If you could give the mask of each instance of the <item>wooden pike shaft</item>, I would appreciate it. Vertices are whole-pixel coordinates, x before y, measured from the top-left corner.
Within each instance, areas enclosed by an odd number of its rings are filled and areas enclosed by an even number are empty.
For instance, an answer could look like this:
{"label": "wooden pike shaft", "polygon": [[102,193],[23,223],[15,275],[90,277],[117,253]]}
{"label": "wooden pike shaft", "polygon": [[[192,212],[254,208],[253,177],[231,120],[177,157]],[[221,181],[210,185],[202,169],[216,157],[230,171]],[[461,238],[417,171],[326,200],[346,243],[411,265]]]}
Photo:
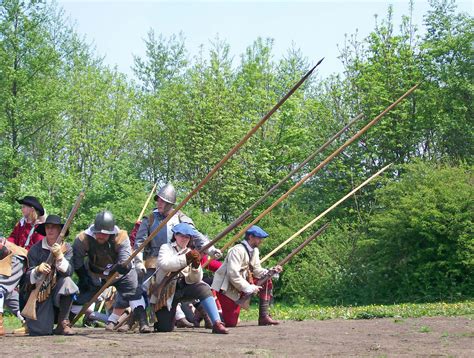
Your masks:
{"label": "wooden pike shaft", "polygon": [[346,125],[336,133],[314,152],[276,184],[259,199],[253,204],[231,224],[214,238],[218,240],[226,235],[236,227],[248,218],[254,209],[264,202],[270,195],[290,178],[310,161],[318,154],[322,152],[325,149],[336,139],[349,128],[357,121],[363,117],[363,114],[361,113],[353,119]]}
{"label": "wooden pike shaft", "polygon": [[[297,254],[306,246],[313,240],[325,231],[329,225],[329,223],[326,223],[312,235],[301,244],[295,249],[286,257],[276,265],[282,266],[288,262],[291,258]],[[276,269],[271,269],[257,281],[257,286],[262,286],[266,282],[271,279],[274,274],[276,273]],[[254,293],[248,293],[240,297],[236,302],[236,303],[242,307],[248,307],[250,300]]]}
{"label": "wooden pike shaft", "polygon": [[385,109],[364,127],[357,132],[354,136],[349,139],[340,147],[331,154],[315,168],[272,204],[259,215],[249,224],[231,239],[222,249],[222,251],[226,250],[229,247],[251,227],[267,214],[282,201],[290,195],[294,191],[301,186],[304,182],[310,178],[333,159],[337,155],[342,152],[345,148],[351,144],[363,134],[371,127],[377,123],[384,115],[400,103],[405,98],[415,90],[419,86],[416,84],[406,92],[399,98]]}
{"label": "wooden pike shaft", "polygon": [[[219,240],[224,237],[236,227],[238,226],[250,216],[253,210],[257,207],[277,189],[317,155],[325,149],[336,139],[343,133],[348,129],[357,121],[363,117],[362,113],[358,115],[329,139],[320,147],[295,168],[276,184],[259,199],[252,205],[233,222],[214,238],[214,240]],[[203,269],[207,267],[210,261],[209,259],[203,266]]]}
{"label": "wooden pike shaft", "polygon": [[[33,320],[37,320],[36,311],[36,304],[41,286],[48,275],[43,274],[40,279],[36,282],[34,290],[30,294],[27,302],[21,313],[22,316]],[[65,223],[60,232],[55,242],[61,244],[70,226],[84,196],[84,191],[82,190],[79,194],[72,209],[71,210]],[[46,262],[51,265],[53,261],[53,255],[51,251]]]}
{"label": "wooden pike shaft", "polygon": [[286,240],[279,245],[273,250],[264,257],[261,259],[262,264],[265,261],[296,237],[300,235],[304,231],[326,215],[328,213],[351,196],[378,176],[391,166],[393,164],[389,164],[377,172],[354,189],[352,190],[346,195],[331,206],[305,225]]}
{"label": "wooden pike shaft", "polygon": [[157,186],[157,182],[155,182],[155,183],[141,211],[136,221],[137,222],[142,219],[143,216],[146,209],[147,208],[152,197],[154,192],[155,192]]}
{"label": "wooden pike shaft", "polygon": [[[158,226],[136,250],[131,255],[123,264],[128,266],[138,253],[142,251],[153,238],[168,222],[213,176],[218,169],[225,163],[270,117],[307,79],[321,62],[323,61],[324,57],[298,81],[282,99],[262,118],[214,167],[207,175],[193,190],[185,199],[178,204]],[[98,292],[93,296],[89,302],[85,304],[79,313],[75,317],[71,324],[74,324],[82,316],[90,305],[97,300],[99,296],[116,278],[118,274],[115,274],[110,276]]]}
{"label": "wooden pike shaft", "polygon": [[291,258],[297,254],[306,246],[313,240],[325,231],[329,225],[329,221],[328,223],[326,223],[313,234],[302,243],[296,248],[287,256],[278,263],[277,265],[282,266],[286,264]]}

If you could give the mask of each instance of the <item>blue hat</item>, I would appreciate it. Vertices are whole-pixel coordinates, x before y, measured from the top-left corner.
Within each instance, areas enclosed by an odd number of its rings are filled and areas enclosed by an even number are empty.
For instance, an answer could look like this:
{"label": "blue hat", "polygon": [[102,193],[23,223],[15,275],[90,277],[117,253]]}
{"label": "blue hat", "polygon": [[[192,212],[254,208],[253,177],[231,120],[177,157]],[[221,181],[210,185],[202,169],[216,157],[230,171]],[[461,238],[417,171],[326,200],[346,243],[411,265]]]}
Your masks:
{"label": "blue hat", "polygon": [[265,238],[269,236],[270,235],[263,230],[263,229],[256,225],[255,224],[246,231],[246,235],[252,235],[258,238],[262,238],[261,239]]}
{"label": "blue hat", "polygon": [[183,222],[176,225],[171,229],[174,234],[178,233],[183,235],[187,235],[193,237],[197,236],[198,234],[197,230],[191,225]]}

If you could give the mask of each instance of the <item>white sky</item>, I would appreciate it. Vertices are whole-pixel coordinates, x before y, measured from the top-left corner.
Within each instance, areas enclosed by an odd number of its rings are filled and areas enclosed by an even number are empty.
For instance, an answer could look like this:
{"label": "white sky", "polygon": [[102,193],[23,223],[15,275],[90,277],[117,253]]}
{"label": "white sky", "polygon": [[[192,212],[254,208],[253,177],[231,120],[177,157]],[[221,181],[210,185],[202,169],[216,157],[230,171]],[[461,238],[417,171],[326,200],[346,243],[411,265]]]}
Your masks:
{"label": "white sky", "polygon": [[[216,35],[230,45],[231,53],[236,60],[257,37],[270,37],[274,39],[274,55],[276,59],[281,58],[293,44],[302,51],[312,65],[323,56],[326,60],[319,68],[319,72],[323,77],[343,69],[337,57],[339,53],[338,47],[344,44],[344,35],[359,32],[359,39],[363,38],[373,30],[375,24],[374,15],[378,14],[380,18],[385,18],[389,4],[393,4],[395,24],[399,24],[402,15],[408,15],[408,0],[390,1],[375,0],[369,1],[340,0],[332,1],[228,1],[184,1],[80,0],[58,0],[59,4],[76,24],[77,33],[85,35],[87,42],[94,44],[98,54],[105,57],[105,64],[116,66],[122,72],[132,75],[133,54],[143,56],[145,52],[144,39],[151,28],[167,37],[183,32],[186,42],[186,47],[191,56],[196,55],[201,44],[207,48]],[[429,8],[427,1],[415,1],[414,21],[422,30],[422,18]],[[457,0],[458,11],[473,13],[473,5],[471,1],[461,1]]]}

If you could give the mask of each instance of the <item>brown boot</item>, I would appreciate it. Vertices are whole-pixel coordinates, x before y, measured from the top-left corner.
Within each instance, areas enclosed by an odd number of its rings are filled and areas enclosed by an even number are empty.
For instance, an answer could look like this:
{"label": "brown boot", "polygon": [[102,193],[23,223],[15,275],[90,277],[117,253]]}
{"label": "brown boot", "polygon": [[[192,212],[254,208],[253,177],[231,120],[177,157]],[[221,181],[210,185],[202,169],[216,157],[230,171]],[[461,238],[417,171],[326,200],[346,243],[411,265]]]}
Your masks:
{"label": "brown boot", "polygon": [[4,336],[5,334],[3,322],[3,313],[0,313],[0,336]]}
{"label": "brown boot", "polygon": [[259,307],[259,318],[258,322],[259,326],[277,325],[280,323],[277,321],[273,320],[271,316],[269,314],[269,306],[270,302],[271,301],[260,298]]}
{"label": "brown boot", "polygon": [[117,323],[114,327],[114,329],[118,332],[123,332],[121,333],[128,332],[132,328],[134,321],[134,316],[132,311],[130,314],[130,312],[126,310],[119,318]]}
{"label": "brown boot", "polygon": [[73,335],[76,333],[72,330],[70,322],[68,318],[70,313],[72,302],[72,295],[61,295],[59,299],[58,323],[56,327],[53,331],[53,334],[62,335]]}
{"label": "brown boot", "polygon": [[214,324],[212,328],[212,333],[217,334],[228,334],[229,332],[229,331],[220,320],[217,320]]}
{"label": "brown boot", "polygon": [[105,326],[105,330],[108,331],[113,332],[115,328],[115,327],[117,324],[117,322],[108,321],[106,325]]}
{"label": "brown boot", "polygon": [[279,325],[279,322],[273,319],[270,315],[265,315],[267,316],[263,316],[259,317],[258,321],[258,325],[261,326],[275,325]]}
{"label": "brown boot", "polygon": [[176,327],[179,328],[193,328],[194,326],[194,324],[189,322],[186,318],[182,318],[176,321]]}
{"label": "brown boot", "polygon": [[194,315],[194,327],[199,328],[201,320],[204,320],[206,329],[212,329],[213,325],[208,315],[204,309],[204,308],[201,304],[196,307],[196,309]]}
{"label": "brown boot", "polygon": [[59,322],[53,332],[54,335],[64,335],[68,336],[75,335],[75,334],[74,330],[70,327],[70,321],[68,320],[64,320],[60,322]]}

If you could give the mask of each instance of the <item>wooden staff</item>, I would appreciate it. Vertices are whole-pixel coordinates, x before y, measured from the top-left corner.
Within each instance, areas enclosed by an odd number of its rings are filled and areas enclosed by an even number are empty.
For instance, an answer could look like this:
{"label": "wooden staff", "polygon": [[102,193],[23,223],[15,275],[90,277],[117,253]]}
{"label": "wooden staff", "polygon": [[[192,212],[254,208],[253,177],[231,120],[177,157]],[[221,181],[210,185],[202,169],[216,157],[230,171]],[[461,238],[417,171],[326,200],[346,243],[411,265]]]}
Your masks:
{"label": "wooden staff", "polygon": [[416,84],[390,105],[376,117],[349,139],[340,147],[331,154],[314,169],[304,177],[258,216],[249,224],[231,239],[222,249],[222,251],[226,250],[229,247],[251,227],[267,214],[282,201],[290,195],[294,191],[301,186],[304,182],[310,178],[333,159],[337,155],[374,125],[388,112],[401,102],[406,97],[414,91],[419,86]]}
{"label": "wooden staff", "polygon": [[[259,199],[252,205],[233,222],[214,238],[214,240],[218,240],[226,235],[243,222],[251,215],[252,211],[262,203],[277,189],[318,154],[322,152],[325,149],[336,139],[356,122],[363,117],[362,112],[353,119],[345,126],[336,133],[314,152],[276,184]],[[205,268],[208,266],[211,260],[207,260],[202,267]]]}
{"label": "wooden staff", "polygon": [[[22,316],[33,320],[37,320],[36,311],[36,304],[41,287],[46,278],[47,278],[48,274],[41,274],[40,278],[35,284],[35,288],[30,294],[27,302],[21,313]],[[70,226],[77,211],[84,196],[84,191],[82,190],[79,194],[72,209],[71,210],[68,217],[57,238],[55,243],[62,244],[64,238]],[[52,266],[54,257],[51,251],[46,262]]]}
{"label": "wooden staff", "polygon": [[315,223],[340,204],[374,179],[391,166],[393,164],[389,164],[377,172],[357,187],[351,191],[346,195],[320,214],[314,219],[312,220],[295,233],[269,253],[261,260],[261,264],[262,263],[272,256],[275,253],[296,237],[300,235],[304,231]]}
{"label": "wooden staff", "polygon": [[[241,139],[238,144],[234,146],[208,174],[181,203],[176,206],[168,215],[147,238],[131,255],[123,264],[125,266],[130,264],[137,254],[143,250],[146,246],[177,212],[203,187],[212,177],[219,168],[252,136],[285,101],[303,84],[316,68],[323,60],[324,58],[317,62],[317,64],[304,75],[276,105]],[[79,313],[75,317],[71,324],[73,324],[84,314],[87,309],[108,286],[115,280],[119,273],[115,273],[109,277],[105,283],[97,293],[92,298],[89,302],[85,304]]]}
{"label": "wooden staff", "polygon": [[[285,264],[293,257],[297,254],[306,246],[313,240],[320,235],[326,230],[329,225],[329,222],[325,224],[312,235],[308,238],[287,256],[279,262],[276,266],[282,266]],[[254,293],[248,293],[250,294],[245,294],[236,301],[236,303],[243,307],[248,307],[249,302]],[[256,285],[261,286],[273,276],[277,271],[271,268],[262,278],[258,279]]]}
{"label": "wooden staff", "polygon": [[[318,154],[328,147],[332,142],[348,129],[357,121],[363,117],[363,114],[361,113],[353,119],[345,126],[341,129],[329,139],[320,147],[313,153],[309,156],[300,164],[295,168],[276,184],[259,199],[252,205],[233,222],[220,233],[216,236],[214,240],[219,239],[225,236],[244,221],[251,215],[252,211],[262,203],[277,189]],[[204,269],[209,262],[208,260],[203,267]]]}
{"label": "wooden staff", "polygon": [[136,221],[137,222],[141,220],[145,211],[148,206],[151,199],[156,189],[158,183],[156,181],[148,197]]}

